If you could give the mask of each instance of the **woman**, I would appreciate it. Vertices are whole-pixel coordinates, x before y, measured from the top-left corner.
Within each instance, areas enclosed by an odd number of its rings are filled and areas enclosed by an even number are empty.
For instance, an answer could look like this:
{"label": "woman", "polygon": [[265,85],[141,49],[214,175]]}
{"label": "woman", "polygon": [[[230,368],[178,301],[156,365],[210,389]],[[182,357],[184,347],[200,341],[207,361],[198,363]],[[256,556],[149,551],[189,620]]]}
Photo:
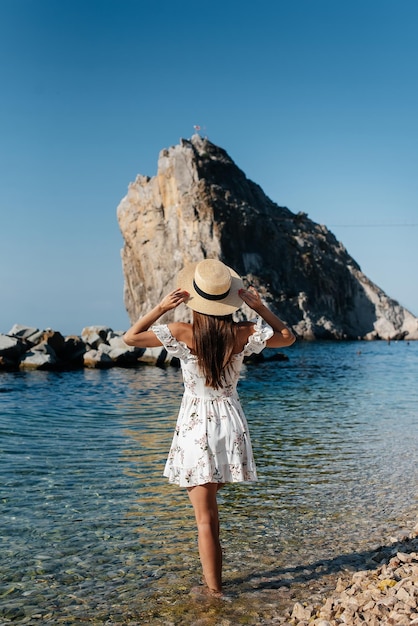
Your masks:
{"label": "woman", "polygon": [[[243,358],[252,353],[259,353],[265,346],[275,348],[289,346],[296,340],[292,331],[273,313],[265,306],[255,288],[244,289],[239,274],[218,260],[208,259],[184,268],[178,275],[177,288],[162,299],[158,305],[134,324],[123,337],[129,346],[144,347],[157,347],[163,345],[170,354],[180,359],[185,389],[172,444],[164,473],[170,482],[186,487],[193,506],[197,524],[199,553],[206,585],[205,593],[216,596],[222,596],[222,553],[219,538],[217,491],[227,482],[256,481],[257,477],[247,422],[241,407],[236,389]],[[154,325],[163,314],[177,307],[184,302],[193,312],[193,323],[176,322]],[[257,323],[247,321],[233,322],[232,315],[244,302],[260,316]]]}

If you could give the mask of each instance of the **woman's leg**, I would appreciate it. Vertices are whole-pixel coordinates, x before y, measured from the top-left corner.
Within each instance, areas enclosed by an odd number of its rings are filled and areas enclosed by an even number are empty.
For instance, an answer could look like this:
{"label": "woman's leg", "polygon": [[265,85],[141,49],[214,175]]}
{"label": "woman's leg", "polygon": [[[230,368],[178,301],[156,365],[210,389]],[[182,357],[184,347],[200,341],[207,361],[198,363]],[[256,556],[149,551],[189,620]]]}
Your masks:
{"label": "woman's leg", "polygon": [[222,552],[219,537],[219,522],[217,501],[216,496],[219,486],[216,482],[188,488],[189,497],[194,509],[198,531],[198,541],[199,553],[203,571],[204,578],[209,589],[212,593],[217,594],[222,592]]}

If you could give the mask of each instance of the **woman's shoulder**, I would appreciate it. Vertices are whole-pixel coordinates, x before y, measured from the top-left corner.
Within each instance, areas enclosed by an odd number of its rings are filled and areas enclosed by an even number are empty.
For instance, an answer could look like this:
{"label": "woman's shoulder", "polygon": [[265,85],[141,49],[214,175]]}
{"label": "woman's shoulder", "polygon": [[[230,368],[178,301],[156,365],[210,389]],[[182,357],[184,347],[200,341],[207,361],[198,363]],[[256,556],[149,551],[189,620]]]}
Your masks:
{"label": "woman's shoulder", "polygon": [[186,358],[190,355],[191,351],[188,345],[186,330],[187,324],[177,323],[170,323],[168,324],[157,324],[152,326],[151,329],[161,343],[169,353],[180,358],[181,359]]}
{"label": "woman's shoulder", "polygon": [[172,322],[167,325],[173,337],[189,346],[192,345],[192,336],[193,338],[192,326],[190,323],[182,322]]}
{"label": "woman's shoulder", "polygon": [[240,322],[236,322],[236,325],[238,332],[241,332],[245,333],[250,334],[254,331],[255,322],[253,321],[238,321]]}
{"label": "woman's shoulder", "polygon": [[237,338],[236,347],[236,352],[241,352],[244,348],[248,342],[249,337],[253,334],[254,330],[254,323],[249,321],[241,321],[236,323],[236,340]]}
{"label": "woman's shoulder", "polygon": [[248,321],[239,321],[241,322],[236,322],[236,324],[237,334],[250,335],[254,330],[254,322]]}

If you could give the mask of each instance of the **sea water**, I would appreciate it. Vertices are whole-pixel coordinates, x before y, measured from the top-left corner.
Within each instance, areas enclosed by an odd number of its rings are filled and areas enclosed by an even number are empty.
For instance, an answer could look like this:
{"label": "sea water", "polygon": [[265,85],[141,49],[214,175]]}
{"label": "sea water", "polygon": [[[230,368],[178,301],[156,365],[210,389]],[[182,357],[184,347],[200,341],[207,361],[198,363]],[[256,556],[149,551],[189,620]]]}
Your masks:
{"label": "sea water", "polygon": [[144,366],[133,369],[87,370],[58,373],[38,371],[0,374],[0,486],[1,490],[0,623],[55,624],[265,624],[296,598],[302,599],[331,583],[342,572],[364,566],[376,545],[387,543],[391,532],[416,524],[418,469],[418,342],[300,342],[285,350],[288,361],[269,360],[244,367],[238,389],[249,424],[259,476],[258,483],[226,486],[219,494],[225,587],[229,601],[203,602],[188,593],[201,580],[193,514],[185,489],[170,485],[162,475],[183,391],[179,369]]}

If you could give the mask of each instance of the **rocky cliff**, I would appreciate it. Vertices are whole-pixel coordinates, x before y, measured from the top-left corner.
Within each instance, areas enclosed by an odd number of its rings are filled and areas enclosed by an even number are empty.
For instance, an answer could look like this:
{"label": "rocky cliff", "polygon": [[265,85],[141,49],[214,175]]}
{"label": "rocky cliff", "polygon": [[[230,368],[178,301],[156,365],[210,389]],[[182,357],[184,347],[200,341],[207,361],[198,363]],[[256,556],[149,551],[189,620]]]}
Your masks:
{"label": "rocky cliff", "polygon": [[[119,225],[124,239],[122,258],[125,281],[124,294],[127,311],[132,321],[157,303],[166,292],[173,288],[176,274],[185,264],[207,258],[219,258],[240,273],[244,280],[259,289],[268,305],[290,324],[298,336],[308,339],[379,339],[418,338],[418,320],[367,278],[344,247],[326,227],[310,220],[305,213],[294,214],[287,208],[279,206],[267,197],[259,186],[248,179],[224,150],[195,134],[190,140],[181,140],[179,145],[163,150],[159,155],[157,176],[151,178],[140,175],[131,184],[117,211]],[[186,306],[175,310],[171,319],[189,319]]]}

